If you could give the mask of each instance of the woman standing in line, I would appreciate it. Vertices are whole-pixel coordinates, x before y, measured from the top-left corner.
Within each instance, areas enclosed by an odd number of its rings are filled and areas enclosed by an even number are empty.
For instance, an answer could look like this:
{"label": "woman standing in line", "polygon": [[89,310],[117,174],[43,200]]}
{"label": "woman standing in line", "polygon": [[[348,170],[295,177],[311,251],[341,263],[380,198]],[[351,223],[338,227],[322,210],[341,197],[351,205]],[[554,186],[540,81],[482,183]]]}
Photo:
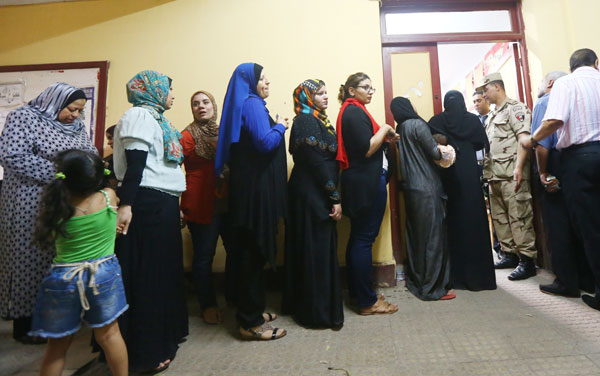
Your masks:
{"label": "woman standing in line", "polygon": [[407,98],[397,97],[392,100],[390,107],[397,124],[397,131],[400,135],[399,146],[400,167],[404,182],[404,194],[406,209],[406,241],[407,259],[406,263],[407,289],[421,300],[445,300],[454,298],[455,294],[449,290],[449,258],[446,235],[446,217],[445,202],[446,198],[438,171],[434,161],[442,160],[443,156],[427,124],[415,111]]}
{"label": "woman standing in line", "polygon": [[360,315],[385,314],[395,313],[399,307],[386,301],[382,295],[377,295],[373,287],[372,278],[372,246],[379,232],[385,211],[387,199],[387,191],[388,161],[384,152],[384,144],[398,140],[392,127],[386,124],[380,127],[364,106],[370,102],[375,91],[368,76],[359,72],[349,76],[345,84],[340,87],[338,98],[342,106],[336,122],[338,145],[337,157],[342,171],[341,178],[342,202],[344,212],[351,220],[351,231],[346,252],[346,262],[348,269],[348,283],[351,298],[357,298]]}
{"label": "woman standing in line", "polygon": [[181,135],[164,116],[164,112],[172,107],[174,98],[169,77],[156,71],[145,70],[136,75],[126,84],[128,101],[134,105],[120,119],[115,130],[114,145],[114,162],[116,178],[123,183],[118,192],[120,203],[118,211],[118,223],[124,225],[123,233],[117,239],[115,252],[121,264],[126,295],[130,308],[118,321],[128,350],[130,370],[156,372],[166,369],[177,352],[178,345],[188,333],[188,320],[184,287],[182,239],[180,225],[179,197],[185,189],[185,178],[180,166],[184,158],[179,140]]}
{"label": "woman standing in line", "polygon": [[286,248],[285,259],[286,285],[284,290],[283,309],[284,313],[291,313],[299,323],[308,327],[328,327],[339,329],[343,324],[343,304],[337,256],[337,237],[336,222],[342,218],[341,202],[337,187],[338,180],[337,147],[336,133],[325,112],[328,105],[327,90],[323,81],[309,79],[301,83],[293,92],[294,108],[296,115],[291,130],[289,151],[295,161],[288,186],[290,211],[286,228]]}
{"label": "woman standing in line", "polygon": [[208,324],[218,324],[223,322],[223,315],[218,308],[212,276],[212,266],[219,234],[228,253],[226,261],[226,300],[234,302],[232,289],[237,272],[232,269],[233,265],[231,222],[227,210],[225,172],[216,178],[214,171],[214,164],[219,128],[217,117],[217,107],[214,97],[207,91],[198,91],[191,96],[191,108],[194,119],[182,133],[181,143],[183,150],[186,175],[186,191],[183,192],[180,206],[192,237],[194,252],[192,269],[196,291],[202,312],[203,321]]}
{"label": "woman standing in line", "polygon": [[19,342],[31,344],[45,343],[44,339],[29,336],[34,305],[39,284],[51,265],[55,250],[53,245],[43,247],[32,243],[34,230],[43,188],[53,180],[55,172],[54,160],[58,153],[70,149],[76,149],[97,152],[80,117],[87,100],[83,91],[65,83],[54,83],[27,104],[9,113],[0,140],[0,163],[4,169],[4,179],[0,201],[0,301],[0,317],[6,320],[13,320],[13,338]]}
{"label": "woman standing in line", "polygon": [[445,94],[444,101],[444,112],[433,117],[429,122],[430,127],[437,129],[449,136],[457,151],[457,157],[454,165],[440,171],[443,185],[448,198],[447,208],[448,212],[448,245],[450,257],[450,276],[452,287],[458,289],[466,289],[474,291],[496,289],[495,273],[485,203],[481,187],[475,150],[489,149],[489,144],[485,131],[476,115],[467,112],[463,94],[454,90]]}
{"label": "woman standing in line", "polygon": [[287,166],[284,134],[287,128],[287,120],[280,123],[270,117],[265,100],[269,95],[269,81],[260,65],[252,63],[243,63],[236,68],[230,80],[225,98],[220,126],[215,166],[215,174],[220,175],[228,162],[230,170],[230,211],[235,233],[236,264],[240,267],[236,282],[238,286],[236,300],[238,311],[236,316],[240,326],[240,332],[243,339],[273,340],[285,336],[287,332],[283,329],[271,326],[268,322],[274,320],[275,316],[264,312],[266,304],[266,296],[263,273],[265,262],[275,267],[277,225],[279,219],[286,217],[286,198]]}

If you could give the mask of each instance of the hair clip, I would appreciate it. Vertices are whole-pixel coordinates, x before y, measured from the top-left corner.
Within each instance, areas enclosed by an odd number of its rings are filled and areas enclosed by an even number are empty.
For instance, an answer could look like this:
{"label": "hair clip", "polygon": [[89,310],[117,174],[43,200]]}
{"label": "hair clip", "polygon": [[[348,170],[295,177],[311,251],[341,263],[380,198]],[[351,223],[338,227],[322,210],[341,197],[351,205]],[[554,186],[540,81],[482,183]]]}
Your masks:
{"label": "hair clip", "polygon": [[66,175],[62,172],[58,172],[55,174],[55,178],[57,179],[61,179],[64,180],[66,177]]}
{"label": "hair clip", "polygon": [[107,176],[111,174],[111,171],[110,170],[105,168],[103,172],[105,176],[106,175]]}

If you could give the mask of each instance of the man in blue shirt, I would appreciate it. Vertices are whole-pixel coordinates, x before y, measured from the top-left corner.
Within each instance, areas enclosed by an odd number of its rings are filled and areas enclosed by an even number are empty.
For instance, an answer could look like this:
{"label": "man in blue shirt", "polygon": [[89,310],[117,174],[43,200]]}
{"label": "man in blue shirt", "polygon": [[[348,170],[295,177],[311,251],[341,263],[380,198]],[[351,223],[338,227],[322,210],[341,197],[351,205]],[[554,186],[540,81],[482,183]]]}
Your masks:
{"label": "man in blue shirt", "polygon": [[[540,290],[545,293],[570,297],[580,297],[580,287],[593,290],[593,279],[584,255],[582,245],[576,234],[573,223],[570,219],[564,197],[560,185],[561,176],[560,165],[560,152],[556,149],[557,135],[554,133],[539,142],[535,150],[540,180],[544,190],[542,196],[542,211],[548,242],[551,254],[552,269],[556,277],[553,283],[539,286]],[[546,75],[539,87],[538,100],[534,108],[532,118],[532,135],[540,126],[546,111],[551,89],[555,81],[567,73],[559,71],[553,71]]]}

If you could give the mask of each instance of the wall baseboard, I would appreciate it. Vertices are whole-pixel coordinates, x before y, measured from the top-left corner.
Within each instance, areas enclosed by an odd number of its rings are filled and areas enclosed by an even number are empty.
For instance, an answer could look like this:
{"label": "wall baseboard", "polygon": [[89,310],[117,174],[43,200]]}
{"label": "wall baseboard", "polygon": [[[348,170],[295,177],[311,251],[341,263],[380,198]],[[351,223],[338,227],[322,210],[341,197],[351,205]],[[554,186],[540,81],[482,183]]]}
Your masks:
{"label": "wall baseboard", "polygon": [[[373,264],[373,283],[375,287],[382,288],[396,287],[396,272],[394,264]],[[281,291],[283,286],[283,266],[280,266],[274,271],[270,269],[265,270],[268,290]],[[214,284],[219,291],[223,291],[223,287],[225,284],[225,272],[213,272]],[[340,268],[340,276],[342,280],[342,285],[347,289],[347,271],[345,265]],[[186,278],[188,282],[188,286],[193,289],[193,279],[190,271],[186,271]]]}

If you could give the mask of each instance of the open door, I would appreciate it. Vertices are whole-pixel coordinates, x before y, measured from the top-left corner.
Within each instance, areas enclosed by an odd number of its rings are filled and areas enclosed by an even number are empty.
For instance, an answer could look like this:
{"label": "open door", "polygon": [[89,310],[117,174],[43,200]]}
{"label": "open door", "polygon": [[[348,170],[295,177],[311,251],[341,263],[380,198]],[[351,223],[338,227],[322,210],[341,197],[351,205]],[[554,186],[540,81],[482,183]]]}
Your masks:
{"label": "open door", "polygon": [[[386,123],[395,126],[393,116],[389,108],[389,103],[394,97],[401,96],[409,98],[418,114],[426,120],[442,110],[437,49],[436,45],[404,47],[383,47],[384,89],[386,107]],[[398,167],[389,184],[390,208],[392,232],[392,243],[394,255],[397,264],[404,263],[405,253],[403,240],[405,235],[404,203],[402,189],[402,177]],[[392,145],[390,158],[397,158],[397,152],[396,145]]]}

